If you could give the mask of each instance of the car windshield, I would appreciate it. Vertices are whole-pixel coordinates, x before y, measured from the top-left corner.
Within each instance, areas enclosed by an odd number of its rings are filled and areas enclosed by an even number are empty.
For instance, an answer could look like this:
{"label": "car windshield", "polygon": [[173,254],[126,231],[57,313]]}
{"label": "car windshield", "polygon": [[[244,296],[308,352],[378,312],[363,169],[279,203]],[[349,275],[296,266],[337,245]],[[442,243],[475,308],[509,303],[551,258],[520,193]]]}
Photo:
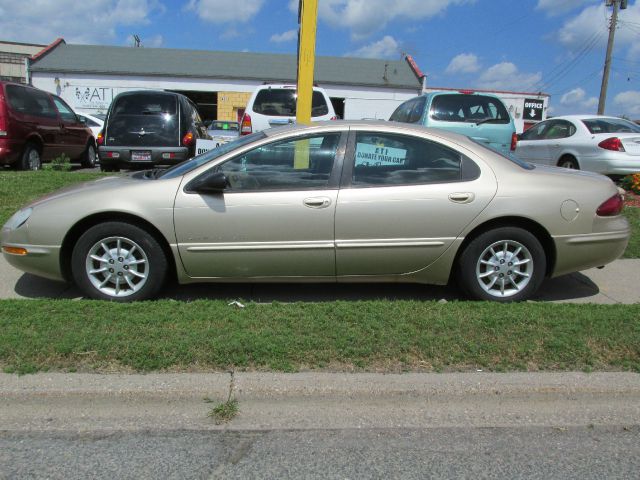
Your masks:
{"label": "car windshield", "polygon": [[156,178],[168,179],[181,176],[204,164],[216,159],[236,149],[265,137],[267,136],[262,132],[257,132],[250,135],[239,137],[234,140],[217,147],[191,159],[185,161],[165,171]]}
{"label": "car windshield", "polygon": [[531,170],[535,169],[535,165],[532,164],[523,160],[511,152],[506,152],[498,149],[488,144],[474,139],[470,137],[468,138],[479,146],[499,155],[522,168],[526,170]]}
{"label": "car windshield", "polygon": [[590,133],[594,134],[605,133],[640,133],[640,126],[637,125],[629,121],[622,119],[600,118],[593,118],[591,119],[583,119],[582,121],[588,129]]}

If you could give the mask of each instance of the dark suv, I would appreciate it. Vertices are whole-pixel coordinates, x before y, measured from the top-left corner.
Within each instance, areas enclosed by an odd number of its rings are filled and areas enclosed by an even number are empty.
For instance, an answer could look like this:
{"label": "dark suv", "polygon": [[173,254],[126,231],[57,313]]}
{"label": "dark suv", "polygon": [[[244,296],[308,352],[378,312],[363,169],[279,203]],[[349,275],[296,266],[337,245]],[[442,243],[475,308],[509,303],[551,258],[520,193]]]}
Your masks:
{"label": "dark suv", "polygon": [[16,166],[24,170],[39,170],[43,162],[49,161],[64,154],[73,161],[79,161],[86,167],[94,167],[96,157],[92,132],[76,115],[71,108],[60,98],[47,92],[22,84],[0,81],[0,164]]}
{"label": "dark suv", "polygon": [[155,165],[172,165],[195,156],[197,138],[210,139],[194,103],[185,96],[174,92],[141,90],[121,93],[113,101],[108,112],[103,131],[99,134],[97,139],[101,170],[106,171],[117,171],[121,168],[145,168]]}

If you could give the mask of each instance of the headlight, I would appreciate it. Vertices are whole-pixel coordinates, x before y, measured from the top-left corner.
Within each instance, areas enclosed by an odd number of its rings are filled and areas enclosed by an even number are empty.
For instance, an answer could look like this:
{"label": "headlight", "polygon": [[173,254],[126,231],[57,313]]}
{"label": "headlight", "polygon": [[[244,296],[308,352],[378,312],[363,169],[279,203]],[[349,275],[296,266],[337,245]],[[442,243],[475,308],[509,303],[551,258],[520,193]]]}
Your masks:
{"label": "headlight", "polygon": [[13,215],[6,223],[3,228],[5,229],[14,230],[18,228],[24,224],[29,218],[32,213],[33,209],[31,208],[26,208],[21,210],[20,210]]}

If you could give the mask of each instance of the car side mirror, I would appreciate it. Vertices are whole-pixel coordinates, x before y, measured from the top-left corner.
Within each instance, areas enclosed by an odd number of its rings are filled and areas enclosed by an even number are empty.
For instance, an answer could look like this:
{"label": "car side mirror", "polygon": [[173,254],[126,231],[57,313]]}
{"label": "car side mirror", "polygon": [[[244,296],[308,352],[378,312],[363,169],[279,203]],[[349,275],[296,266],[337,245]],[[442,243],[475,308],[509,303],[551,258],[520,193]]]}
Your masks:
{"label": "car side mirror", "polygon": [[188,192],[201,193],[222,193],[229,185],[229,181],[222,171],[209,170],[193,180],[187,185],[185,190]]}

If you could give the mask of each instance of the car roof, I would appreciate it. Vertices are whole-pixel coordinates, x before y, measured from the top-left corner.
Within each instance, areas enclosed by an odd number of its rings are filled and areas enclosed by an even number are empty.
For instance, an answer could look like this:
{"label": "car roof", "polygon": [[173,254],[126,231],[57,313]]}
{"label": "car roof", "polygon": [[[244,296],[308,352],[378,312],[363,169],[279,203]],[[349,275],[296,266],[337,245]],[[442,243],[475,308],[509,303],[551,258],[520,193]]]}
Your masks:
{"label": "car roof", "polygon": [[334,120],[330,121],[313,122],[309,125],[294,124],[262,130],[268,136],[273,136],[282,134],[288,132],[322,129],[334,127],[341,127],[345,129],[352,127],[356,127],[360,129],[386,130],[392,133],[410,133],[423,134],[427,133],[434,136],[460,144],[470,145],[475,143],[466,136],[443,129],[427,127],[417,124],[413,124],[380,120]]}
{"label": "car roof", "polygon": [[564,120],[572,120],[577,121],[575,120],[594,119],[604,119],[621,120],[625,120],[622,118],[608,115],[588,114],[572,114],[570,115],[555,116],[547,119],[548,120],[555,120],[559,119]]}

